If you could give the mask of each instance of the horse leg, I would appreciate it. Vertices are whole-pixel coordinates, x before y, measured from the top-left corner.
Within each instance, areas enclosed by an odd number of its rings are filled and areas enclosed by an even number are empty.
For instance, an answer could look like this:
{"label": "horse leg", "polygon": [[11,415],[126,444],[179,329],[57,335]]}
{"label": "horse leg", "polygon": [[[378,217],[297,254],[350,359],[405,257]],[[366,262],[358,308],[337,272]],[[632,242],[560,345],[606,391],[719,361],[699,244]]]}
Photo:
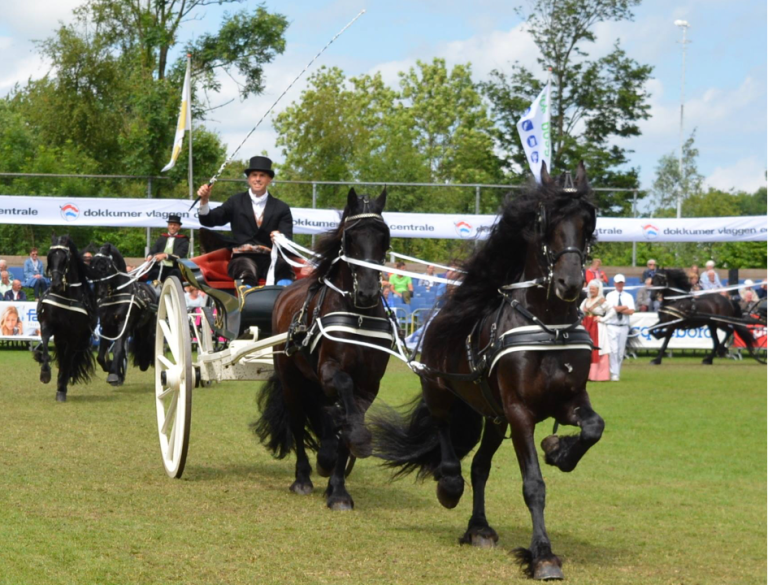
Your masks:
{"label": "horse leg", "polygon": [[321,366],[321,377],[323,389],[330,395],[336,394],[339,398],[344,411],[342,423],[342,439],[349,447],[350,453],[358,458],[366,458],[372,454],[372,436],[369,430],[364,426],[364,411],[357,405],[354,394],[355,386],[354,382],[350,375],[340,369],[334,364],[327,362]]}
{"label": "horse leg", "polygon": [[301,495],[308,495],[312,493],[314,487],[310,477],[312,469],[306,452],[306,448],[304,443],[305,425],[305,417],[292,417],[292,431],[294,438],[296,454],[295,476],[295,480],[289,488],[291,492]]}
{"label": "horse leg", "polygon": [[717,326],[710,323],[708,326],[712,340],[713,346],[712,352],[706,357],[702,360],[702,364],[708,365],[712,365],[713,359],[717,354],[720,343],[719,337],[717,334]]}
{"label": "horse leg", "polygon": [[[339,441],[336,431],[336,427],[332,418],[325,408],[318,408],[308,414],[311,424],[317,435],[319,444],[316,461],[316,470],[319,476],[324,477],[330,477],[337,462]],[[319,387],[318,392],[322,391]]]}
{"label": "horse leg", "polygon": [[124,373],[123,369],[125,356],[125,343],[124,336],[122,336],[116,340],[113,347],[113,358],[111,363],[110,372],[107,378],[107,382],[113,386],[118,386],[122,384],[124,380]]}
{"label": "horse leg", "polygon": [[49,383],[51,379],[51,373],[49,347],[49,342],[51,334],[50,327],[47,323],[41,323],[41,343],[38,347],[35,353],[35,359],[41,364],[40,381],[45,384]]}
{"label": "horse leg", "polygon": [[473,491],[473,512],[466,532],[459,540],[460,544],[469,544],[483,548],[494,547],[498,540],[498,536],[495,530],[488,524],[485,513],[485,488],[490,472],[492,459],[502,442],[508,424],[495,424],[486,422],[480,447],[472,460],[471,479]]}
{"label": "horse leg", "polygon": [[562,418],[558,417],[558,423],[578,426],[582,429],[578,435],[559,436],[551,434],[542,441],[541,446],[545,453],[545,460],[547,464],[555,466],[566,473],[573,470],[584,455],[592,446],[600,440],[605,426],[603,419],[593,410],[588,400],[585,396],[577,403],[572,405],[568,408],[566,416]]}
{"label": "horse leg", "polygon": [[109,350],[109,346],[104,339],[99,339],[99,349],[97,357],[97,360],[101,367],[104,372],[110,372],[110,364],[108,356]]}
{"label": "horse leg", "polygon": [[552,553],[551,544],[546,531],[544,517],[546,490],[539,465],[534,439],[535,421],[528,413],[506,411],[510,425],[512,438],[523,480],[523,497],[532,517],[533,531],[530,549],[517,548],[514,552],[520,565],[530,577],[540,580],[563,579],[560,559]]}
{"label": "horse leg", "polygon": [[56,400],[59,402],[66,402],[67,398],[67,387],[70,375],[70,370],[72,367],[72,357],[68,351],[61,351],[65,348],[57,344],[58,365],[57,388]]}
{"label": "horse leg", "polygon": [[338,444],[338,449],[337,458],[325,493],[327,506],[333,510],[352,510],[354,507],[353,499],[346,489],[345,482],[345,473],[347,464],[350,454],[350,448],[341,440]]}
{"label": "horse leg", "polygon": [[662,346],[656,358],[649,362],[654,365],[659,365],[662,363],[662,359],[666,351],[668,345],[675,330],[670,330],[667,334],[665,338]]}

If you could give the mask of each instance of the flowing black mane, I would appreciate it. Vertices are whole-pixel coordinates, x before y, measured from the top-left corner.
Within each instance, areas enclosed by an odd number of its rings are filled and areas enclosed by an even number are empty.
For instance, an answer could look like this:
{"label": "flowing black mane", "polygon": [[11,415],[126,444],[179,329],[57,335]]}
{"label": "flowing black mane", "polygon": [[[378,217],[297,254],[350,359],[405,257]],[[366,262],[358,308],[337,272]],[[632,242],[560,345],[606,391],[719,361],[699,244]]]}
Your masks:
{"label": "flowing black mane", "polygon": [[[68,234],[52,238],[52,245],[66,246],[69,250],[70,254],[68,279],[72,282],[86,282],[88,277],[88,268],[82,259],[76,246]],[[50,260],[49,262],[49,270],[50,268]]]}
{"label": "flowing black mane", "polygon": [[667,286],[686,291],[687,292],[691,290],[691,285],[685,271],[681,269],[673,268],[669,269],[665,269],[658,271],[666,275],[667,279]]}
{"label": "flowing black mane", "polygon": [[[492,229],[488,239],[462,266],[466,271],[461,284],[453,293],[442,311],[446,313],[446,318],[440,320],[439,325],[461,332],[483,315],[490,313],[498,306],[498,289],[503,285],[521,281],[529,245],[538,245],[540,241],[537,219],[540,207],[543,203],[549,230],[565,218],[580,213],[593,218],[595,207],[591,199],[591,189],[586,185],[573,192],[564,192],[561,181],[545,185],[532,185],[518,196],[508,195],[497,222]],[[594,222],[587,225],[587,243],[594,241]]]}

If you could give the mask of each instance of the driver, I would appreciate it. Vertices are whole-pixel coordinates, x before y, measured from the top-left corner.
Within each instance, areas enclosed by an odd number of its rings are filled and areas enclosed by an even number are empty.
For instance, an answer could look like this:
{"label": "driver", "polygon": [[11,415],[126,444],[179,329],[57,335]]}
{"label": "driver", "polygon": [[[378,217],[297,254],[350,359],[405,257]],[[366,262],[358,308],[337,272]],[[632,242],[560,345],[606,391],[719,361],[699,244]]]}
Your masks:
{"label": "driver", "polygon": [[[201,186],[197,193],[200,198],[199,220],[201,225],[207,227],[222,226],[230,223],[233,242],[231,247],[232,257],[228,267],[228,275],[250,287],[256,287],[260,278],[266,278],[271,259],[270,255],[272,242],[279,233],[292,240],[293,223],[291,209],[285,202],[274,197],[268,190],[275,174],[272,168],[272,160],[263,156],[251,157],[249,166],[244,172],[249,186],[249,190],[232,196],[219,207],[211,209],[208,204],[212,188],[209,184]],[[287,263],[278,258],[275,276],[276,280],[287,279],[293,280],[294,275]]]}

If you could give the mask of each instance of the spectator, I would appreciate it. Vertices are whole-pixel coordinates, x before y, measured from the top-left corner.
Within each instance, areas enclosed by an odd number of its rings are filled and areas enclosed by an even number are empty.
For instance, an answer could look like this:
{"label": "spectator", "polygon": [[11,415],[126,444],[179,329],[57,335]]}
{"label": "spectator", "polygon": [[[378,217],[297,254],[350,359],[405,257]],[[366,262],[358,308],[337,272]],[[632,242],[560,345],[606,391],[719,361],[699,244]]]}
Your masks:
{"label": "spectator", "polygon": [[654,258],[647,261],[647,267],[644,271],[642,275],[642,281],[645,282],[648,278],[652,278],[655,274],[657,269],[657,264]]}
{"label": "spectator", "polygon": [[656,291],[652,290],[652,276],[645,279],[643,288],[638,289],[636,301],[637,307],[637,311],[642,312],[658,312],[660,301],[656,299]]}
{"label": "spectator", "polygon": [[11,305],[4,310],[0,319],[0,335],[7,336],[19,335],[23,333],[22,324],[21,324],[17,308],[15,306]]}
{"label": "spectator", "polygon": [[[461,271],[459,261],[454,260],[449,263],[450,269],[445,273],[437,275],[448,280],[457,281],[461,281],[463,277],[463,272]],[[443,283],[438,285],[436,292],[437,300],[436,306],[442,306],[447,298],[447,296],[451,294],[457,285],[450,285]]]}
{"label": "spectator", "polygon": [[691,291],[701,291],[701,286],[699,281],[700,277],[699,273],[692,270],[687,273],[689,282],[691,286]]}
{"label": "spectator", "polygon": [[4,296],[7,291],[12,289],[12,282],[10,279],[9,271],[3,269],[0,273],[0,299]]}
{"label": "spectator", "polygon": [[200,291],[200,290],[192,286],[188,286],[185,293],[186,305],[188,309],[193,308],[202,308],[205,304],[205,299],[204,295]]}
{"label": "spectator", "polygon": [[767,289],[768,285],[765,283],[760,286],[760,287],[756,289],[756,296],[761,299],[767,298],[765,297],[768,296],[768,291]]}
{"label": "spectator", "polygon": [[23,268],[24,282],[24,286],[33,289],[35,298],[39,298],[47,289],[50,285],[50,280],[44,277],[45,268],[42,262],[38,257],[38,249],[34,246],[30,251],[30,257],[26,259]]}
{"label": "spectator", "polygon": [[739,289],[739,295],[740,297],[739,304],[743,312],[747,313],[753,310],[753,306],[757,298],[757,296],[751,286],[753,282],[749,280],[745,280],[745,288]]}
{"label": "spectator", "polygon": [[8,271],[7,261],[4,259],[0,259],[0,272],[4,271]]}
{"label": "spectator", "polygon": [[593,349],[589,375],[589,381],[610,381],[610,355],[607,327],[604,322],[606,318],[613,316],[613,308],[608,305],[603,295],[602,280],[594,279],[588,283],[588,296],[581,304],[580,309],[585,315],[582,324],[590,334],[593,344],[597,349]]}
{"label": "spectator", "polygon": [[697,279],[699,279],[701,275],[700,270],[697,264],[693,264],[688,272],[696,275]]}
{"label": "spectator", "polygon": [[707,291],[716,289],[721,288],[721,284],[718,276],[715,270],[711,269],[706,271],[702,274],[700,282],[701,290]]}
{"label": "spectator", "polygon": [[7,301],[26,301],[27,299],[25,292],[21,290],[22,284],[20,280],[17,279],[13,281],[11,290],[6,291],[3,298]]}
{"label": "spectator", "polygon": [[82,255],[83,262],[88,266],[90,266],[91,260],[92,262],[93,254],[89,251],[84,251]]}
{"label": "spectator", "polygon": [[614,278],[615,289],[606,295],[606,303],[615,311],[604,319],[607,326],[610,354],[610,367],[611,381],[620,381],[620,371],[625,352],[629,329],[630,316],[635,312],[635,304],[631,294],[624,292],[625,278],[622,274],[617,274]]}
{"label": "spectator", "polygon": [[705,272],[701,274],[700,283],[702,290],[709,290],[722,287],[722,285],[719,277],[715,270],[715,262],[711,260],[706,262],[705,268],[706,268]]}
{"label": "spectator", "polygon": [[[392,292],[397,296],[401,297],[405,304],[410,304],[410,302],[413,290],[413,284],[410,276],[402,276],[394,273],[390,275],[389,281],[392,287]],[[396,264],[396,269],[405,270],[405,263],[399,260]]]}
{"label": "spectator", "polygon": [[600,258],[594,258],[590,266],[585,273],[587,283],[591,283],[595,279],[599,280],[606,285],[609,281],[607,276],[604,271],[600,269],[602,262]]}
{"label": "spectator", "polygon": [[[418,282],[418,286],[423,287],[428,291],[430,291],[435,282],[431,280],[427,279],[420,279]],[[434,276],[434,272],[435,270],[433,265],[428,265],[425,274],[428,276]]]}

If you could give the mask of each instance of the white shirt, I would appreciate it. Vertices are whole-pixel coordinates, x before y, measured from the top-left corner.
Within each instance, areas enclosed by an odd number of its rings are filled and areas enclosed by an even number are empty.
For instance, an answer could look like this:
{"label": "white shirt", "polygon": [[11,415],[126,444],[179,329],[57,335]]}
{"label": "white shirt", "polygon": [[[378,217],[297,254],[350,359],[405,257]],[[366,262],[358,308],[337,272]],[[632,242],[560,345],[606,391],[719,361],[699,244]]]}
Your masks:
{"label": "white shirt", "polygon": [[[635,311],[635,306],[634,299],[630,293],[626,291],[619,292],[618,290],[613,290],[606,295],[606,303],[612,307],[616,307],[621,305],[629,308]],[[605,323],[609,325],[617,325],[628,326],[630,319],[629,315],[614,312]]]}
{"label": "white shirt", "polygon": [[[253,208],[255,218],[263,217],[263,215],[269,194],[267,190],[262,196],[258,196],[249,188],[249,193]],[[206,203],[205,205],[201,205],[199,209],[199,215],[207,215],[210,211],[209,205]]]}

